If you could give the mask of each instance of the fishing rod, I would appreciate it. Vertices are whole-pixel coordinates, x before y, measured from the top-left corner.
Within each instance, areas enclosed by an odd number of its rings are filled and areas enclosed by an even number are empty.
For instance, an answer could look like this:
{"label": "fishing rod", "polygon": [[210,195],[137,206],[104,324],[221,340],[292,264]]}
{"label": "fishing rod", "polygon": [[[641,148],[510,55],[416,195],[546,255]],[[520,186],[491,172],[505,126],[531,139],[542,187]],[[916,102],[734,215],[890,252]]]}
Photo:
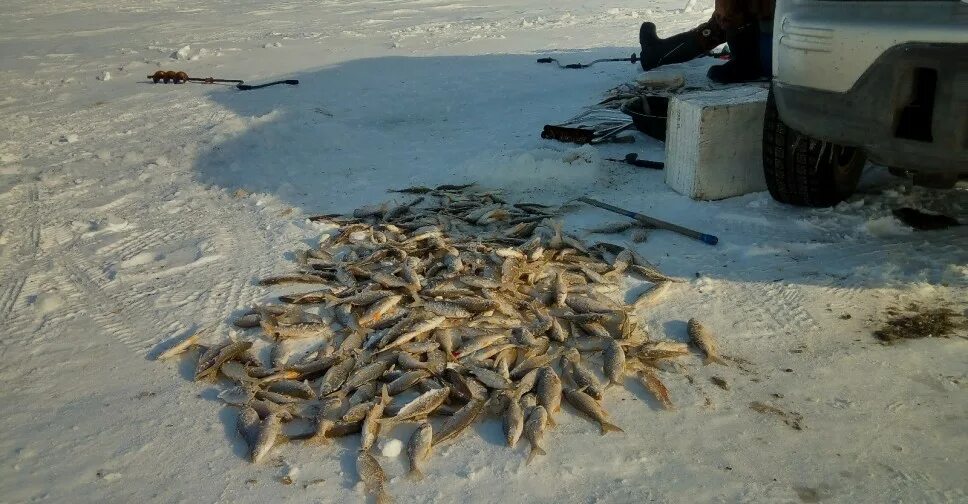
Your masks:
{"label": "fishing rod", "polygon": [[166,84],[180,84],[189,82],[193,82],[205,84],[235,84],[237,89],[242,90],[248,90],[259,89],[280,84],[295,85],[299,84],[298,80],[292,79],[280,80],[257,85],[250,85],[244,84],[244,81],[239,79],[225,79],[209,77],[202,78],[190,77],[185,71],[159,70],[153,74],[146,77],[156,84],[162,82]]}
{"label": "fishing rod", "polygon": [[548,57],[538,58],[537,63],[547,64],[556,63],[559,68],[566,69],[581,69],[588,68],[598,63],[607,62],[629,62],[633,64],[637,63],[640,60],[636,53],[632,53],[630,57],[624,58],[607,58],[595,60],[586,64],[578,63],[563,65],[555,58]]}

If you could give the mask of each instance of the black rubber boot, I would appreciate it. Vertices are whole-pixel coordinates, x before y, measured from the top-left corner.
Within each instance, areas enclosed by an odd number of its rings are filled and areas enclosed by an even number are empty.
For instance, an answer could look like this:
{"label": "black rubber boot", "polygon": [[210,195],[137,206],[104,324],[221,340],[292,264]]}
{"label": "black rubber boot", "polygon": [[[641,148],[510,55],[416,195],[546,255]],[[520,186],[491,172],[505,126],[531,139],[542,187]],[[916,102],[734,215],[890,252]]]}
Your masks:
{"label": "black rubber boot", "polygon": [[640,28],[640,44],[642,48],[640,60],[643,69],[647,71],[662,65],[686,62],[704,54],[725,41],[725,32],[711,20],[688,32],[675,35],[665,39],[661,39],[657,36],[655,24],[648,22],[643,23]]}
{"label": "black rubber boot", "polygon": [[768,77],[770,70],[763,67],[760,51],[761,40],[758,25],[754,23],[742,27],[727,35],[727,41],[730,51],[730,60],[724,64],[711,67],[707,73],[709,79],[719,83],[726,84],[755,81]]}

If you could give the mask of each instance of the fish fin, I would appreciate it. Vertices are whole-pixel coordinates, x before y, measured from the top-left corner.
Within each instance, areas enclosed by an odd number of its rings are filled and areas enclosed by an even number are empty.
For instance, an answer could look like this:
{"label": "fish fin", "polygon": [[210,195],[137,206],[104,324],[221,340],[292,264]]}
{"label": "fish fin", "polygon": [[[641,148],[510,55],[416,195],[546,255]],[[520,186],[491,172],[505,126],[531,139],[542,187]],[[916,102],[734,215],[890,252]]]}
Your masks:
{"label": "fish fin", "polygon": [[376,504],[392,504],[392,499],[390,495],[387,491],[386,488],[381,485],[381,487],[377,495],[375,500]]}
{"label": "fish fin", "polygon": [[526,464],[530,464],[536,455],[545,455],[547,454],[545,450],[538,446],[534,445],[531,449],[527,458]]}
{"label": "fish fin", "polygon": [[624,430],[617,426],[611,423],[604,421],[600,422],[601,430],[601,434],[604,435],[608,432],[620,432],[624,433]]}
{"label": "fish fin", "polygon": [[711,363],[716,363],[725,366],[729,366],[720,356],[707,355],[703,362],[703,366],[708,365]]}
{"label": "fish fin", "polygon": [[419,481],[423,480],[425,475],[423,473],[418,467],[412,466],[408,474],[408,478],[414,481]]}

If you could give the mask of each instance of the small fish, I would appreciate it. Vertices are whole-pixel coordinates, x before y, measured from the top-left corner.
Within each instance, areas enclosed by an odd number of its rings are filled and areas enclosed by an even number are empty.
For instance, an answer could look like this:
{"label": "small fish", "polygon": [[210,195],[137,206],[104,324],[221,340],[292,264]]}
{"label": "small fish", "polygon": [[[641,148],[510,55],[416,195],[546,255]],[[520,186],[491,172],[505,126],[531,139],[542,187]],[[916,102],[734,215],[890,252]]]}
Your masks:
{"label": "small fish", "polygon": [[359,450],[357,460],[357,470],[367,492],[376,494],[376,504],[390,504],[392,500],[386,488],[387,477],[384,471],[375,457],[366,450]]}
{"label": "small fish", "polygon": [[473,314],[466,309],[454,303],[442,301],[427,301],[423,305],[428,311],[447,318],[470,318]]}
{"label": "small fish", "polygon": [[383,360],[378,360],[354,371],[348,376],[343,387],[348,390],[354,389],[379,378],[390,367],[391,363]]}
{"label": "small fish", "polygon": [[181,340],[175,343],[166,350],[157,356],[157,360],[165,360],[181,354],[198,344],[200,337],[208,331],[204,329],[195,332]]}
{"label": "small fish", "polygon": [[546,451],[540,446],[548,420],[548,414],[543,406],[535,406],[529,413],[523,429],[523,433],[525,437],[529,441],[531,448],[526,463],[530,464],[536,455],[546,455]]}
{"label": "small fish", "polygon": [[432,449],[433,431],[432,425],[428,422],[422,422],[418,428],[413,433],[410,438],[407,451],[410,468],[407,476],[414,480],[421,480],[425,477],[419,465],[428,458]]}
{"label": "small fish", "polygon": [[614,305],[591,299],[591,298],[571,294],[567,296],[566,301],[567,306],[579,313],[609,313],[614,311]]}
{"label": "small fish", "polygon": [[703,363],[705,365],[714,362],[726,366],[726,362],[721,358],[718,352],[716,340],[708,329],[694,318],[688,320],[687,328],[688,334],[692,343],[698,347],[706,356]]}
{"label": "small fish", "polygon": [[438,316],[418,323],[405,333],[399,336],[391,342],[382,347],[381,351],[385,351],[405,344],[422,335],[437,328],[446,321],[446,317],[442,316]]}
{"label": "small fish", "polygon": [[641,294],[631,305],[636,309],[643,309],[652,306],[661,300],[663,296],[667,293],[673,282],[660,282]]}
{"label": "small fish", "polygon": [[388,192],[410,194],[424,194],[429,193],[433,191],[431,188],[423,186],[413,186],[408,188],[393,190],[388,190]]}
{"label": "small fish", "polygon": [[514,448],[523,432],[524,426],[524,415],[519,403],[511,398],[508,398],[503,417],[503,430],[508,447]]}
{"label": "small fish", "polygon": [[596,322],[585,322],[580,324],[581,328],[592,337],[602,339],[611,339],[611,333],[602,325]]}
{"label": "small fish", "polygon": [[362,327],[369,327],[377,323],[398,305],[404,296],[394,295],[379,300],[372,304],[360,318],[357,323]]}
{"label": "small fish", "polygon": [[339,390],[347,380],[355,365],[355,360],[352,356],[348,356],[328,369],[323,376],[318,395],[320,397],[325,397]]}
{"label": "small fish", "polygon": [[344,422],[362,422],[374,404],[374,401],[367,401],[350,407],[344,413],[340,420]]}
{"label": "small fish", "polygon": [[384,419],[384,423],[388,423],[393,424],[409,420],[425,417],[438,408],[447,399],[450,394],[450,388],[442,388],[428,391],[422,394],[405,405],[400,409],[394,417]]}
{"label": "small fish", "polygon": [[397,355],[397,364],[403,369],[411,371],[422,370],[426,370],[428,367],[428,363],[420,361],[420,360],[408,351],[401,348],[401,352]]}
{"label": "small fish", "polygon": [[257,412],[251,407],[246,405],[241,408],[239,416],[237,420],[237,430],[249,448],[250,454],[254,449],[258,439],[258,433],[260,425],[260,418]]}
{"label": "small fish", "polygon": [[615,340],[609,340],[603,352],[603,368],[604,374],[608,379],[610,384],[621,385],[625,373],[626,361],[626,356],[624,350],[619,342]]}
{"label": "small fish", "polygon": [[268,388],[269,391],[294,397],[304,399],[315,399],[316,396],[311,386],[306,381],[302,382],[294,380],[279,380],[271,383]]}
{"label": "small fish", "polygon": [[538,380],[535,387],[535,393],[538,403],[542,405],[546,409],[549,414],[549,421],[552,414],[558,412],[560,408],[562,393],[562,384],[561,380],[553,368],[545,366],[539,370]]}
{"label": "small fish", "polygon": [[511,381],[495,371],[477,366],[472,365],[468,366],[468,370],[484,384],[488,388],[501,390],[511,388]]}
{"label": "small fish", "polygon": [[252,328],[260,326],[261,316],[257,313],[249,313],[239,317],[233,321],[233,325],[240,328]]}
{"label": "small fish", "polygon": [[510,372],[511,378],[518,379],[535,370],[548,364],[556,358],[557,354],[551,353],[536,353],[529,356],[517,364]]}
{"label": "small fish", "polygon": [[445,422],[439,432],[434,432],[432,445],[435,446],[441,443],[455,438],[459,435],[470,425],[474,422],[484,409],[486,401],[479,399],[472,399]]}
{"label": "small fish", "polygon": [[643,386],[647,389],[666,410],[671,410],[675,409],[670,397],[668,390],[655,372],[651,369],[647,367],[642,367],[637,373]]}
{"label": "small fish", "polygon": [[237,361],[230,361],[225,363],[220,367],[220,371],[223,375],[231,380],[243,385],[251,385],[259,383],[260,379],[250,376],[245,365]]}
{"label": "small fish", "polygon": [[477,351],[492,345],[492,344],[507,338],[505,334],[496,333],[492,334],[486,334],[465,342],[459,347],[457,351],[453,352],[454,356],[459,357],[470,354]]}
{"label": "small fish", "polygon": [[372,280],[387,288],[394,288],[409,289],[410,285],[407,281],[395,276],[386,273],[378,272],[371,275],[371,280]]}
{"label": "small fish", "polygon": [[382,419],[384,410],[386,406],[390,401],[387,387],[385,384],[381,390],[381,400],[374,403],[364,419],[361,431],[362,435],[361,445],[363,450],[369,450],[375,442],[379,434],[380,426],[380,420]]}
{"label": "small fish", "polygon": [[612,262],[612,271],[608,271],[610,275],[617,275],[623,273],[632,265],[632,252],[628,249],[622,249],[622,251],[617,254]]}
{"label": "small fish", "polygon": [[565,328],[560,322],[556,316],[552,318],[551,326],[547,332],[548,337],[553,340],[560,343],[564,342],[568,339],[569,335],[568,331]]}
{"label": "small fish", "polygon": [[623,232],[634,226],[633,222],[629,221],[622,222],[617,222],[607,223],[594,228],[589,229],[587,233],[594,234],[614,234]]}
{"label": "small fish", "polygon": [[428,371],[419,370],[418,370],[405,373],[401,376],[390,383],[387,387],[390,395],[397,395],[409,389],[419,381],[429,376]]}
{"label": "small fish", "polygon": [[[351,407],[355,406],[359,404],[371,401],[376,395],[379,387],[375,381],[370,382],[362,385],[355,390],[350,396],[348,400],[348,405]],[[339,396],[329,397],[329,400],[339,400]]]}
{"label": "small fish", "polygon": [[559,308],[565,308],[568,295],[568,284],[561,272],[562,271],[556,271],[553,285],[554,299],[554,305]]}
{"label": "small fish", "polygon": [[227,343],[219,346],[209,351],[199,359],[194,379],[197,381],[206,378],[215,377],[218,371],[223,364],[241,355],[247,351],[252,347],[253,343],[246,341],[230,341]]}
{"label": "small fish", "polygon": [[267,286],[292,283],[315,284],[325,284],[329,282],[329,280],[322,276],[314,274],[287,274],[263,278],[259,282],[260,285]]}
{"label": "small fish", "polygon": [[271,449],[276,445],[277,439],[281,434],[281,422],[280,417],[274,414],[270,414],[261,424],[258,433],[255,444],[251,452],[251,462],[258,463],[265,458]]}
{"label": "small fish", "polygon": [[475,276],[463,276],[458,279],[466,285],[480,289],[490,289],[488,290],[499,289],[502,287],[502,283],[492,280]]}
{"label": "small fish", "polygon": [[585,390],[587,394],[598,400],[602,399],[604,395],[604,389],[594,374],[581,363],[576,352],[566,357],[570,365],[571,371],[570,375],[572,380],[579,389]]}
{"label": "small fish", "polygon": [[564,389],[564,395],[568,402],[578,410],[593,420],[599,423],[602,435],[611,431],[620,432],[624,432],[621,428],[607,421],[607,415],[596,400],[589,395],[580,390],[570,389]]}
{"label": "small fish", "polygon": [[636,263],[629,266],[628,270],[637,274],[647,281],[655,283],[670,282],[682,282],[682,280],[668,276],[660,272],[653,265],[644,266]]}

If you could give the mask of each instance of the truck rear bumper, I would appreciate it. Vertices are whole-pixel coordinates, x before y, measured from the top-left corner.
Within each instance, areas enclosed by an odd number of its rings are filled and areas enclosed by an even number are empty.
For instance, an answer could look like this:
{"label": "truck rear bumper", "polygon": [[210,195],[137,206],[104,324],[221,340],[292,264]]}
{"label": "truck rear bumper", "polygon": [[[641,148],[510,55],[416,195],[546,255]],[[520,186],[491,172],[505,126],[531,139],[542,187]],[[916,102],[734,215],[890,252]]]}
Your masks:
{"label": "truck rear bumper", "polygon": [[886,50],[847,92],[834,92],[787,84],[780,79],[774,79],[774,92],[781,119],[792,128],[818,138],[839,144],[864,148],[871,160],[886,165],[926,172],[968,172],[968,57],[968,44],[939,44],[907,43]]}

